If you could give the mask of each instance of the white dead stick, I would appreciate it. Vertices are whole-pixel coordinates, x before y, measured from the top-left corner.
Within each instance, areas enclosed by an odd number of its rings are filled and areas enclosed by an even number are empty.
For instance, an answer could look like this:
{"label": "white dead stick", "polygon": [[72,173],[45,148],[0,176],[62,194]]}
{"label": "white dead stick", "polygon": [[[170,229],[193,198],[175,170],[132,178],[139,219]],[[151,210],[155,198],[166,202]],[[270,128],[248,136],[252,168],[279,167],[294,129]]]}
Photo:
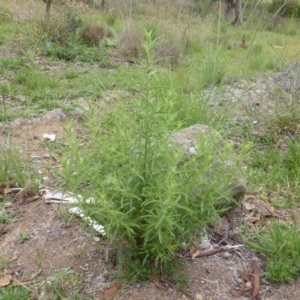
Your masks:
{"label": "white dead stick", "polygon": [[[46,203],[56,203],[71,204],[78,203],[83,201],[83,197],[80,195],[74,195],[73,193],[54,190],[46,190],[46,194],[44,196]],[[90,218],[91,217],[86,216],[84,210],[78,207],[74,207],[69,209],[69,213],[72,214],[76,215],[80,217],[91,226],[92,226],[93,229],[99,233],[104,236],[106,233],[103,225],[98,224],[98,223]],[[89,198],[85,200],[85,203],[94,203],[95,199],[93,198]]]}

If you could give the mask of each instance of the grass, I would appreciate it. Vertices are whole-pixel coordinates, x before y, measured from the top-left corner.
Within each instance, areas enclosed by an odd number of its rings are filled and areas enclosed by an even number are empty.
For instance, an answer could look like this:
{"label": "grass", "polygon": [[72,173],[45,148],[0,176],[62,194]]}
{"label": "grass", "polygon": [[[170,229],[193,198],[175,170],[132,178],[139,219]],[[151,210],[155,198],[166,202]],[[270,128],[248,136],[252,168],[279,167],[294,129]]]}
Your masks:
{"label": "grass", "polygon": [[[274,193],[273,206],[294,208],[299,206],[299,155],[300,151],[299,128],[299,99],[277,91],[272,96],[276,104],[275,115],[261,124],[267,130],[262,137],[253,136],[254,126],[249,122],[240,126],[230,124],[235,109],[232,103],[222,103],[217,114],[212,108],[215,93],[222,93],[225,84],[269,75],[300,59],[299,19],[284,19],[276,28],[264,4],[246,7],[245,14],[248,19],[241,27],[233,27],[213,14],[203,18],[195,12],[202,7],[189,6],[188,0],[185,6],[172,5],[168,2],[155,6],[150,3],[130,6],[123,9],[120,3],[113,10],[83,13],[71,5],[78,26],[89,26],[96,35],[89,41],[90,33],[84,36],[89,45],[82,41],[79,28],[70,28],[70,15],[53,10],[53,18],[48,24],[31,14],[37,10],[43,16],[43,3],[29,1],[20,3],[24,12],[31,12],[27,17],[15,13],[10,0],[0,4],[0,71],[1,77],[0,100],[0,122],[6,125],[18,117],[31,118],[58,107],[70,112],[84,102],[90,106],[80,128],[71,123],[66,129],[69,137],[66,144],[58,150],[50,146],[51,152],[59,151],[62,170],[58,178],[68,188],[97,198],[97,205],[84,207],[92,217],[106,223],[108,240],[123,243],[131,250],[128,260],[132,263],[131,275],[135,276],[140,268],[154,261],[158,268],[171,261],[175,251],[183,241],[189,242],[196,223],[200,231],[209,223],[217,221],[226,201],[232,201],[224,190],[232,176],[219,176],[228,173],[222,166],[213,163],[217,149],[206,140],[198,147],[206,154],[188,163],[182,163],[182,153],[169,147],[166,137],[175,131],[197,123],[208,124],[225,136],[237,131],[243,140],[242,147],[235,152],[238,157],[248,143],[253,146],[245,165],[250,192]],[[269,228],[257,233],[255,250],[268,256],[267,273],[273,282],[285,282],[299,275],[297,256],[291,250],[298,242],[280,245],[280,238],[295,236],[296,226],[272,223]],[[35,192],[39,184],[39,178],[29,160],[21,157],[19,151],[7,143],[0,145],[0,185],[17,185]],[[70,279],[71,291],[65,292],[62,284],[75,274],[69,269],[64,269],[53,280],[51,297],[80,297],[76,279]],[[22,289],[12,287],[0,292],[0,299],[11,299],[4,293],[27,293]],[[203,196],[197,200],[191,191],[200,188]],[[138,38],[123,40],[124,33]],[[143,271],[141,278],[149,277],[149,273]],[[9,221],[4,214],[1,223]],[[224,151],[224,161],[230,153]],[[122,97],[124,92],[131,96]],[[208,173],[210,181],[205,179]],[[286,270],[279,274],[280,269]]]}
{"label": "grass", "polygon": [[0,292],[0,299],[3,300],[12,300],[16,299],[25,300],[29,300],[31,296],[30,297],[30,292],[26,289],[22,287],[14,286],[10,286],[9,288],[5,289],[2,288]]}
{"label": "grass", "polygon": [[275,283],[283,283],[288,282],[299,277],[300,273],[300,255],[298,250],[300,245],[299,229],[295,224],[289,223],[277,223],[273,222],[264,230],[257,234],[255,242],[248,242],[249,247],[256,251],[264,254],[267,258],[267,268],[266,270],[268,278]]}

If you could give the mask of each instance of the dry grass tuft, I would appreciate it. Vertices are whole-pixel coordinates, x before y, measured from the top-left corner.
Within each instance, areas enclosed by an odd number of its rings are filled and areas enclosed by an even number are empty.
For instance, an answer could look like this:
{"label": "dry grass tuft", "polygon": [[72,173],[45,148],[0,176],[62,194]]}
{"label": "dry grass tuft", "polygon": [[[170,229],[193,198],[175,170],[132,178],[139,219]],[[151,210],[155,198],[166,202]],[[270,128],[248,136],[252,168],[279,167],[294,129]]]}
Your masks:
{"label": "dry grass tuft", "polygon": [[99,46],[105,35],[105,31],[103,27],[99,25],[90,25],[85,27],[84,27],[80,33],[81,38],[86,42],[86,43],[96,45],[94,46]]}
{"label": "dry grass tuft", "polygon": [[168,63],[172,65],[178,64],[176,63],[178,62],[180,55],[180,49],[178,46],[174,45],[168,45],[162,44],[157,46],[154,53],[155,53],[155,59],[158,60],[159,63]]}
{"label": "dry grass tuft", "polygon": [[133,61],[141,58],[140,51],[140,50],[142,46],[142,41],[141,34],[131,28],[129,28],[125,30],[120,39],[120,46],[121,54],[125,57],[131,62],[135,62]]}

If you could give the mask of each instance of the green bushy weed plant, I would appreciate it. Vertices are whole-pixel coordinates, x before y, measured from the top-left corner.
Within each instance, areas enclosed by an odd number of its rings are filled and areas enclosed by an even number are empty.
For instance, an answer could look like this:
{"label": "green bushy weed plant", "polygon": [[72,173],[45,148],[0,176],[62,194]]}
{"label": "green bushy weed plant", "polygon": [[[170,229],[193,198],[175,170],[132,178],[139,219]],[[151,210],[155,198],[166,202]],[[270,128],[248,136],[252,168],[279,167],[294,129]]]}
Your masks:
{"label": "green bushy weed plant", "polygon": [[60,45],[55,43],[51,43],[46,47],[44,52],[46,56],[52,57],[54,59],[61,60],[69,62],[78,61],[85,63],[90,63],[97,62],[101,68],[113,68],[116,66],[110,62],[109,58],[105,49],[93,46],[87,46],[75,39],[71,39],[64,45]]}
{"label": "green bushy weed plant", "polygon": [[226,71],[226,60],[225,62],[224,57],[222,54],[222,49],[220,49],[213,47],[208,47],[206,51],[205,55],[202,61],[200,70],[201,74],[201,80],[199,84],[200,84],[203,89],[208,87],[212,85],[216,85],[221,83],[223,81]]}
{"label": "green bushy weed plant", "polygon": [[296,225],[289,223],[272,222],[268,227],[257,234],[254,241],[248,241],[248,245],[250,248],[267,256],[267,275],[270,280],[275,283],[283,283],[288,282],[300,276],[300,255],[299,250],[300,244],[299,229]]}
{"label": "green bushy weed plant", "polygon": [[280,14],[285,17],[294,17],[299,18],[300,16],[300,2],[297,0],[272,0],[271,4],[269,6],[269,11],[273,13],[277,13]]}
{"label": "green bushy weed plant", "polygon": [[4,7],[0,6],[0,23],[5,23],[12,20],[13,18],[11,13],[10,10]]}
{"label": "green bushy weed plant", "polygon": [[17,218],[14,214],[8,213],[6,213],[2,205],[0,205],[0,225],[5,224],[12,222],[14,222],[18,219]]}
{"label": "green bushy weed plant", "polygon": [[13,300],[17,299],[22,300],[27,300],[31,299],[31,295],[30,291],[22,287],[16,286],[10,286],[6,288],[1,288],[0,293],[0,300]]}
{"label": "green bushy weed plant", "polygon": [[20,233],[19,238],[19,240],[18,240],[20,244],[22,244],[31,239],[31,236],[27,234],[23,233]]}
{"label": "green bushy weed plant", "polygon": [[[65,187],[76,192],[82,191],[87,196],[91,196],[96,199],[94,204],[81,203],[87,214],[105,226],[109,242],[120,241],[125,243],[135,260],[139,260],[142,266],[155,261],[156,266],[165,266],[173,260],[175,252],[181,247],[182,242],[191,243],[193,230],[202,231],[208,223],[217,221],[220,213],[232,202],[228,185],[232,178],[230,172],[226,172],[225,163],[214,163],[218,152],[223,162],[228,156],[228,148],[222,153],[218,146],[217,137],[215,142],[204,140],[198,146],[198,154],[187,160],[183,150],[169,146],[168,135],[182,127],[185,120],[179,121],[175,108],[177,98],[173,99],[174,92],[171,87],[161,85],[157,71],[154,67],[154,56],[155,43],[150,32],[146,32],[144,46],[145,59],[140,62],[140,67],[144,70],[143,77],[134,85],[138,96],[135,100],[126,103],[119,101],[114,109],[103,111],[103,117],[99,119],[97,109],[91,104],[87,120],[84,137],[76,137],[71,125],[67,127],[68,137],[68,151],[62,161],[63,170],[61,174],[65,182]],[[219,174],[223,174],[221,180]]]}
{"label": "green bushy weed plant", "polygon": [[36,192],[39,186],[39,177],[36,171],[32,165],[28,157],[22,157],[18,150],[12,145],[10,144],[9,139],[1,144],[0,145],[0,185],[8,185],[19,186],[33,193]]}
{"label": "green bushy weed plant", "polygon": [[48,299],[72,299],[77,300],[86,299],[82,292],[83,288],[83,284],[82,279],[78,273],[77,275],[71,267],[66,267],[55,273],[51,278],[48,286],[47,295]]}

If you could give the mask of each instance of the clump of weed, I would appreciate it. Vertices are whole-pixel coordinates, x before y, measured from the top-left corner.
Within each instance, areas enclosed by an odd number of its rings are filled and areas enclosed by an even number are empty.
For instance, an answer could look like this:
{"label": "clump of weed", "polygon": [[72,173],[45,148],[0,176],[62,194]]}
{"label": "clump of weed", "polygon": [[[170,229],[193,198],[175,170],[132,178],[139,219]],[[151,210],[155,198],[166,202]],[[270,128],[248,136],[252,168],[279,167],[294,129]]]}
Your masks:
{"label": "clump of weed", "polygon": [[32,193],[36,192],[38,188],[40,183],[38,179],[39,178],[37,172],[32,165],[28,157],[21,157],[21,155],[11,143],[9,139],[8,139],[1,143],[0,146],[0,184],[11,186],[9,185],[19,186],[27,190]]}
{"label": "clump of weed", "polygon": [[56,273],[50,280],[48,287],[48,295],[52,299],[61,299],[65,298],[77,300],[84,299],[84,296],[82,295],[83,285],[82,278],[77,274],[69,267],[65,267]]}
{"label": "clump of weed", "polygon": [[206,53],[202,61],[200,72],[201,72],[201,80],[200,85],[203,89],[208,87],[212,85],[215,85],[220,84],[223,80],[225,76],[226,72],[226,64],[223,56],[220,49],[212,47],[208,47],[206,51]]}
{"label": "clump of weed", "polygon": [[31,239],[31,236],[24,233],[20,233],[19,238],[19,243],[22,244]]}
{"label": "clump of weed", "polygon": [[272,222],[268,227],[257,234],[255,238],[255,242],[248,241],[248,245],[250,248],[267,256],[267,275],[270,280],[275,283],[285,283],[297,278],[300,276],[300,255],[299,250],[300,244],[299,229],[294,224],[288,223]]}
{"label": "clump of weed", "polygon": [[63,15],[59,17],[55,15],[51,15],[51,17],[50,18],[46,20],[42,19],[41,20],[37,22],[36,28],[36,32],[35,33],[38,39],[41,40],[46,43],[47,42],[51,42],[61,44],[65,44],[68,39],[70,35],[70,21],[68,16],[67,15]]}
{"label": "clump of weed", "polygon": [[24,26],[24,28],[20,29],[18,33],[19,37],[18,40],[26,44],[35,50],[41,52],[49,43],[53,43],[59,45],[65,45],[69,42],[70,38],[76,34],[78,28],[82,27],[82,22],[80,18],[69,9],[63,9],[61,12],[56,9],[50,14],[48,18],[39,18],[33,19]]}
{"label": "clump of weed", "polygon": [[[274,115],[267,119],[266,124],[269,128],[270,132],[276,135],[286,135],[292,137],[298,134],[300,129],[300,97],[296,95],[291,95],[284,92],[278,89],[272,92],[272,94],[276,101],[275,111]],[[291,90],[293,87],[292,79],[289,84],[291,85]],[[295,87],[296,89],[299,87]]]}
{"label": "clump of weed", "polygon": [[111,9],[106,15],[105,20],[107,24],[107,25],[112,26],[115,24],[118,18],[118,14],[116,10],[115,9]]}
{"label": "clump of weed", "polygon": [[[219,220],[219,214],[227,204],[232,201],[228,187],[234,175],[225,171],[226,165],[214,163],[218,152],[226,161],[226,150],[221,154],[217,143],[206,140],[199,143],[197,155],[186,161],[184,151],[175,147],[170,147],[169,137],[185,120],[177,121],[177,116],[175,92],[172,85],[165,86],[158,75],[154,65],[154,55],[155,43],[150,32],[146,32],[143,53],[144,58],[139,62],[144,71],[138,83],[134,84],[139,95],[131,103],[117,102],[113,111],[103,111],[103,117],[99,120],[97,108],[90,104],[85,133],[88,137],[82,145],[80,137],[76,137],[71,125],[67,128],[68,140],[66,159],[62,159],[62,175],[65,187],[79,193],[84,186],[85,197],[95,197],[95,203],[80,203],[89,216],[105,226],[106,235],[110,243],[121,240],[125,242],[134,259],[144,266],[150,263],[162,268],[173,263],[174,254],[181,247],[182,242],[191,243],[194,230],[202,231],[208,223]],[[209,173],[211,177],[204,176]]]}
{"label": "clump of weed", "polygon": [[178,46],[174,45],[169,45],[161,44],[156,47],[154,52],[155,58],[158,62],[164,63],[166,62],[172,65],[176,65],[179,60],[180,54],[180,49]]}
{"label": "clump of weed", "polygon": [[31,298],[31,294],[29,290],[19,286],[10,286],[6,288],[1,287],[3,288],[0,289],[0,299],[3,300],[18,299],[22,300],[26,300]]}
{"label": "clump of weed", "polygon": [[105,31],[103,26],[97,25],[88,25],[83,28],[80,33],[81,38],[88,44],[91,44],[95,46],[99,46],[105,35]]}
{"label": "clump of weed", "polygon": [[120,49],[123,56],[127,58],[129,61],[133,62],[138,59],[142,57],[141,56],[140,50],[142,49],[142,38],[140,33],[139,33],[135,30],[131,28],[127,28],[123,33],[121,37],[120,38]]}
{"label": "clump of weed", "polygon": [[8,9],[0,6],[0,23],[10,21],[13,19],[12,14]]}
{"label": "clump of weed", "polygon": [[18,221],[16,220],[18,219],[15,214],[10,213],[6,213],[2,205],[0,205],[0,225],[5,224],[12,222]]}
{"label": "clump of weed", "polygon": [[290,17],[299,18],[300,16],[300,6],[299,1],[295,0],[286,1],[284,0],[272,0],[272,1],[269,5],[268,10],[269,8],[269,12],[281,14],[279,15],[286,17]]}

